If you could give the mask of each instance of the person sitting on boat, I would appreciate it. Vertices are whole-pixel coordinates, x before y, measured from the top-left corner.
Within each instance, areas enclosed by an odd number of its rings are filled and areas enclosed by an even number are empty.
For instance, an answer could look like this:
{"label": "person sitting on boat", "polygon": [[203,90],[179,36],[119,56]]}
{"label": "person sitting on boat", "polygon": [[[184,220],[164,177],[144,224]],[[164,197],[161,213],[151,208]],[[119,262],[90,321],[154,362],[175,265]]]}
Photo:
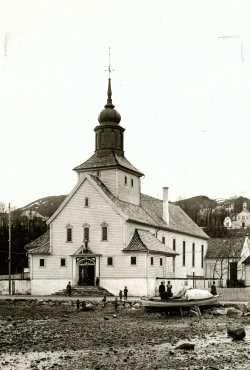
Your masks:
{"label": "person sitting on boat", "polygon": [[161,296],[165,291],[165,286],[163,281],[162,281],[159,287],[159,295]]}
{"label": "person sitting on boat", "polygon": [[166,300],[171,299],[171,294],[173,293],[166,291],[162,293],[161,296],[161,300]]}
{"label": "person sitting on boat", "polygon": [[217,290],[215,285],[215,281],[213,281],[213,283],[211,287],[211,290],[210,291],[212,295],[217,295]]}

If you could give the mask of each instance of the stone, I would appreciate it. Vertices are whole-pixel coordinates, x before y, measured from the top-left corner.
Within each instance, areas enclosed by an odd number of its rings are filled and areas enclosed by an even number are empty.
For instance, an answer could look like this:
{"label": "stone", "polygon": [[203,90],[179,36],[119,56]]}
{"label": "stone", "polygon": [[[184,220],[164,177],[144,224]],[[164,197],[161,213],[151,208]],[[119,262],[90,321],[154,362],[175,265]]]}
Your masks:
{"label": "stone", "polygon": [[240,340],[244,338],[246,334],[245,331],[244,327],[241,327],[231,326],[227,328],[227,332],[229,336],[230,336],[235,340]]}
{"label": "stone", "polygon": [[244,313],[240,310],[236,309],[232,307],[231,307],[227,309],[227,316],[237,318],[241,317],[243,314]]}
{"label": "stone", "polygon": [[216,309],[213,311],[213,315],[218,316],[223,315],[227,315],[227,308],[224,308],[220,309]]}
{"label": "stone", "polygon": [[104,319],[105,320],[109,320],[109,317],[105,316]]}
{"label": "stone", "polygon": [[247,314],[247,306],[244,304],[238,303],[240,304],[236,304],[235,307],[237,309],[242,311],[244,315],[246,312]]}
{"label": "stone", "polygon": [[176,347],[176,349],[189,350],[194,350],[194,344],[190,343],[182,343],[182,344]]}

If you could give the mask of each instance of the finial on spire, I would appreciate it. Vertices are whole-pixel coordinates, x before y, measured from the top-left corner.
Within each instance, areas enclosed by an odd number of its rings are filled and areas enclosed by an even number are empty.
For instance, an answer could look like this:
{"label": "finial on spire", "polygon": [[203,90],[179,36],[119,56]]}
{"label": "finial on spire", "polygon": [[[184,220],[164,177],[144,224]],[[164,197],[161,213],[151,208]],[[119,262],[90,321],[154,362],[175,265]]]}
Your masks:
{"label": "finial on spire", "polygon": [[109,49],[109,66],[107,70],[104,70],[109,72],[109,78],[110,80],[110,75],[112,71],[113,71],[115,70],[111,70],[110,65],[110,46]]}

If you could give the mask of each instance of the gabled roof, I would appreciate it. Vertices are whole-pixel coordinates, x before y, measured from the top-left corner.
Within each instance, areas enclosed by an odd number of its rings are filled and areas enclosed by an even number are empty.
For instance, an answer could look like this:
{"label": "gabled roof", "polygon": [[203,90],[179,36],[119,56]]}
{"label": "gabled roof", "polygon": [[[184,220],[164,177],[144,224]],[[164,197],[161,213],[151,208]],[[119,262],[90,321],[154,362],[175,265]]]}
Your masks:
{"label": "gabled roof", "polygon": [[112,194],[108,188],[104,184],[99,177],[86,173],[84,175],[58,209],[47,222],[49,224],[61,211],[78,189],[87,178],[95,188],[117,212],[122,217],[127,221],[130,221],[159,228],[170,231],[187,235],[198,237],[206,240],[209,238],[198,225],[193,222],[185,212],[178,206],[169,203],[169,224],[162,220],[163,210],[163,201],[143,194],[141,194],[141,204],[140,206],[120,200]]}
{"label": "gabled roof", "polygon": [[212,238],[208,240],[208,245],[206,254],[205,258],[207,259],[211,259],[220,258],[220,259],[227,258],[240,258],[245,238]]}
{"label": "gabled roof", "polygon": [[81,245],[73,254],[72,256],[79,256],[77,257],[85,256],[83,257],[89,256],[87,257],[96,256],[101,256],[101,254],[96,254],[88,245],[87,250],[84,245]]}
{"label": "gabled roof", "polygon": [[143,173],[141,172],[130,163],[125,157],[117,155],[116,153],[110,153],[110,154],[103,156],[97,156],[96,154],[92,155],[89,159],[80,165],[74,168],[74,171],[78,172],[93,169],[99,169],[107,167],[108,168],[117,167],[121,167],[128,170],[136,173],[140,175],[141,176],[143,176]]}
{"label": "gabled roof", "polygon": [[48,231],[42,235],[38,238],[27,245],[26,244],[25,248],[30,254],[37,254],[42,255],[51,254],[50,241],[50,232]]}
{"label": "gabled roof", "polygon": [[148,252],[160,254],[163,254],[167,256],[175,256],[179,254],[177,253],[170,248],[166,246],[157,239],[150,231],[138,229],[135,229],[134,233],[127,247],[124,248],[123,251],[133,251]]}

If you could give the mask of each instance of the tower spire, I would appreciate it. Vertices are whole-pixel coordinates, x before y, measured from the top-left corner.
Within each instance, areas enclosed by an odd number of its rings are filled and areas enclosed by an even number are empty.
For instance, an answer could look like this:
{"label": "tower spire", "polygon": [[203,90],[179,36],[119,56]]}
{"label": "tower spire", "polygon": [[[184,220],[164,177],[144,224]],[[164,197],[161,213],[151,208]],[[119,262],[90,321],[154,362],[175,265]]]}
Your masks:
{"label": "tower spire", "polygon": [[107,96],[108,94],[107,105],[106,103],[105,108],[114,108],[114,105],[112,103],[112,97],[111,80],[110,75],[112,71],[113,71],[115,70],[111,70],[110,65],[110,46],[109,49],[109,66],[107,70],[104,70],[109,72],[108,87]]}

